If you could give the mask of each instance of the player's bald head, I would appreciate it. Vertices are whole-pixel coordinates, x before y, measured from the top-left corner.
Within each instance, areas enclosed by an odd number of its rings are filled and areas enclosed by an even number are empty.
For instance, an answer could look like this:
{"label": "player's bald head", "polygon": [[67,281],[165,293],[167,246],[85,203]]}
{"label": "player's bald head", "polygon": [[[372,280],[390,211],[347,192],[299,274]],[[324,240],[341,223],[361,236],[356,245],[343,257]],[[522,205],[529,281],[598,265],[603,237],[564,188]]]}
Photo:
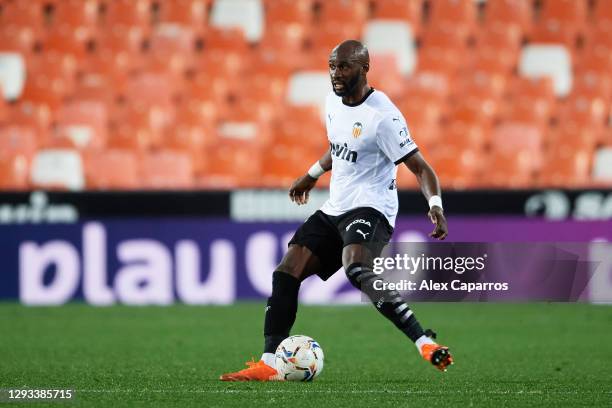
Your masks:
{"label": "player's bald head", "polygon": [[345,60],[358,63],[364,66],[369,66],[369,53],[367,47],[359,41],[355,40],[346,40],[336,46],[332,51],[330,55],[330,59]]}

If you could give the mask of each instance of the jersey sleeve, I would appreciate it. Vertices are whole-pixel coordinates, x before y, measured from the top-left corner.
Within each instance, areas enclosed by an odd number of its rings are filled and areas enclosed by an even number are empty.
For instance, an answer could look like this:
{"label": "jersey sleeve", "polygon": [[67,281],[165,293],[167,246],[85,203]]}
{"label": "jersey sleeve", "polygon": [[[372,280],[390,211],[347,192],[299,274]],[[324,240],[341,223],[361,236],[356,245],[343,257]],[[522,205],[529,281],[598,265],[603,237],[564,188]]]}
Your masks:
{"label": "jersey sleeve", "polygon": [[389,159],[397,165],[412,155],[418,152],[418,148],[411,136],[403,116],[399,113],[393,113],[385,116],[379,124],[377,132],[377,143],[379,147]]}

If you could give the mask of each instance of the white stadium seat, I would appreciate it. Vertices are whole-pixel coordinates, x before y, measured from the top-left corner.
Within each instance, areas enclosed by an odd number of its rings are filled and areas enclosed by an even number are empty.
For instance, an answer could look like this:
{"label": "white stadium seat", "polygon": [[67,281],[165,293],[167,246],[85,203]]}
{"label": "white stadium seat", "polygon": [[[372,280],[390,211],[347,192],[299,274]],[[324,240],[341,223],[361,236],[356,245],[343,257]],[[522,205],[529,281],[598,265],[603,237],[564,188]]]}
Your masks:
{"label": "white stadium seat", "polygon": [[363,42],[368,48],[370,55],[383,54],[390,54],[394,55],[397,61],[399,71],[404,75],[409,75],[414,71],[417,60],[417,54],[415,50],[415,42],[413,32],[410,24],[399,20],[372,20],[366,26],[364,33]]}
{"label": "white stadium seat", "polygon": [[596,152],[594,157],[593,172],[593,177],[595,181],[612,181],[612,147],[606,147],[600,149]]}
{"label": "white stadium seat", "polygon": [[552,77],[554,89],[556,95],[561,97],[566,96],[570,93],[572,86],[572,74],[571,57],[569,52],[565,46],[560,45],[538,44],[533,44],[523,47],[519,64],[519,74],[524,77],[537,78],[544,76]]}
{"label": "white stadium seat", "polygon": [[287,94],[287,100],[289,104],[297,106],[317,106],[321,111],[322,119],[324,120],[325,101],[327,96],[331,90],[331,81],[328,71],[303,71],[294,74],[290,77]]}
{"label": "white stadium seat", "polygon": [[53,188],[59,187],[71,190],[81,190],[84,186],[84,178],[82,161],[80,155],[76,150],[68,149],[46,149],[38,152],[35,156],[33,160],[31,172],[31,181],[35,186]]}
{"label": "white stadium seat", "polygon": [[261,0],[215,0],[211,15],[211,24],[216,27],[221,28],[242,28],[248,41],[253,42],[257,42],[262,38],[264,22],[263,7]]}
{"label": "white stadium seat", "polygon": [[3,90],[5,100],[15,100],[19,98],[23,90],[25,82],[26,73],[24,61],[20,54],[9,52],[0,52],[0,90]]}

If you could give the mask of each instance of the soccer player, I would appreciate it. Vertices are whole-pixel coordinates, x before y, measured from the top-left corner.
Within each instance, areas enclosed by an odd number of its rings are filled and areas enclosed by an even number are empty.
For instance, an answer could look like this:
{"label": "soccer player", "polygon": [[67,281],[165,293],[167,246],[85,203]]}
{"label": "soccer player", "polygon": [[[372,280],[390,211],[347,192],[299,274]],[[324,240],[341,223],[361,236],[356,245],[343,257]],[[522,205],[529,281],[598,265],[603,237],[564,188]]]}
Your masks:
{"label": "soccer player", "polygon": [[384,93],[369,86],[366,78],[369,67],[369,55],[366,47],[358,41],[348,40],[335,47],[329,58],[329,69],[333,90],[326,99],[326,125],[330,148],[308,172],[293,183],[289,192],[290,199],[299,205],[308,201],[310,191],[322,174],[333,169],[330,188],[330,196],[325,204],[305,221],[290,241],[288,250],[272,277],[272,293],[267,302],[264,326],[264,351],[260,361],[247,363],[248,367],[237,372],[221,375],[221,381],[265,381],[278,379],[275,363],[275,349],[288,336],[296,318],[299,288],[302,281],[315,274],[325,281],[342,267],[352,285],[361,290],[368,296],[379,312],[414,342],[421,356],[442,371],[453,361],[448,348],[437,344],[433,339],[436,335],[429,330],[424,331],[411,310],[396,291],[371,291],[372,283],[381,278],[372,271],[373,260],[390,240],[398,209],[398,200],[395,181],[397,165],[404,164],[415,174],[430,208],[428,215],[435,227],[430,236],[442,240],[447,236],[447,223],[443,213],[440,188],[436,174],[420,153],[408,130],[402,114]]}

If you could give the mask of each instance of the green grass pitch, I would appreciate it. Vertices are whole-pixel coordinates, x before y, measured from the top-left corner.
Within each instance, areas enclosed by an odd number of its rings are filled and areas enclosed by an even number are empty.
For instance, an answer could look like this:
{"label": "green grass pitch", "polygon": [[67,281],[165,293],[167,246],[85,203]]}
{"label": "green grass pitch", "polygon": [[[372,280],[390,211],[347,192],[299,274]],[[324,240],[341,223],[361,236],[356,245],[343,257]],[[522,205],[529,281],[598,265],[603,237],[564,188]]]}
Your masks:
{"label": "green grass pitch", "polygon": [[[320,342],[326,355],[325,371],[314,383],[223,383],[217,380],[220,373],[241,368],[248,357],[259,357],[262,344],[263,303],[245,303],[229,307],[120,307],[98,308],[77,304],[56,308],[31,308],[5,303],[0,305],[0,388],[70,388],[76,390],[76,400],[59,403],[35,403],[35,407],[52,406],[149,407],[153,406],[200,407],[256,406],[331,407],[413,406],[576,407],[612,406],[612,307],[574,304],[414,304],[413,308],[425,327],[437,329],[440,342],[451,347],[456,363],[444,374],[420,359],[412,344],[370,306],[311,307],[301,306],[293,333],[310,335]],[[13,403],[0,404],[7,406],[27,406]]]}

